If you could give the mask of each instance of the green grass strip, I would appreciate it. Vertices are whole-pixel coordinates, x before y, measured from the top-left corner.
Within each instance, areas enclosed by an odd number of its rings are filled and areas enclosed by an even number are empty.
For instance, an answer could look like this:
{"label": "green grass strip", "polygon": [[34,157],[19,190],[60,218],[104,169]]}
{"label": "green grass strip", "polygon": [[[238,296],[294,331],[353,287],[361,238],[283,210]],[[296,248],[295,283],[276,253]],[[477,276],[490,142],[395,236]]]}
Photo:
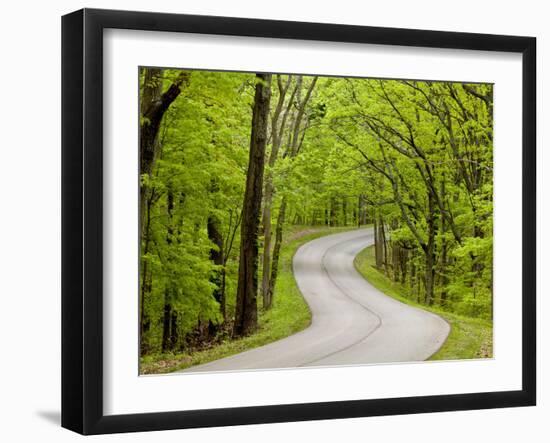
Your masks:
{"label": "green grass strip", "polygon": [[385,294],[402,302],[437,314],[446,320],[451,326],[451,331],[446,341],[437,353],[431,356],[430,360],[450,360],[484,358],[493,358],[492,322],[486,320],[458,315],[433,306],[428,306],[417,303],[406,296],[409,291],[406,287],[393,281],[375,267],[374,245],[366,248],[357,255],[354,261],[355,266],[359,273],[370,283]]}

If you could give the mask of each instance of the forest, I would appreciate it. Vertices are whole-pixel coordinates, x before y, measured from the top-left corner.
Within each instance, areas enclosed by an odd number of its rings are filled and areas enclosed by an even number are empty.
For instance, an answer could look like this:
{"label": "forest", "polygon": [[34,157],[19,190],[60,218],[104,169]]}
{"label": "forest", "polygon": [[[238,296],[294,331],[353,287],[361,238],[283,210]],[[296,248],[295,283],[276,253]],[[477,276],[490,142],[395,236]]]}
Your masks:
{"label": "forest", "polygon": [[248,337],[274,325],[261,319],[285,297],[280,283],[284,248],[301,232],[341,230],[370,227],[374,230],[373,267],[384,278],[399,285],[402,295],[418,304],[491,324],[493,308],[492,283],[493,193],[493,86],[489,84],[312,76],[288,74],[218,72],[141,67],[139,72],[140,92],[140,258],[139,329],[141,362],[166,359],[171,355],[188,355]]}

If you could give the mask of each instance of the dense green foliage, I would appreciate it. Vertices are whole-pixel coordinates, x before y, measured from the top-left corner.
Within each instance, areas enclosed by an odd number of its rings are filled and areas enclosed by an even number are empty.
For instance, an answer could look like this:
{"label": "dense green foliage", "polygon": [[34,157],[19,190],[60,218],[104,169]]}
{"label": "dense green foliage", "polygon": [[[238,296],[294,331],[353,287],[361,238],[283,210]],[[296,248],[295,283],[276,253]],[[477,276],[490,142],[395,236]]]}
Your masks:
{"label": "dense green foliage", "polygon": [[403,283],[408,279],[411,287],[417,286],[417,300],[428,305],[439,304],[461,314],[490,318],[492,311],[492,86],[439,83],[375,80],[347,82],[346,94],[335,94],[337,102],[347,106],[335,107],[329,123],[342,143],[355,151],[369,183],[377,228],[377,265]]}
{"label": "dense green foliage", "polygon": [[271,94],[262,190],[261,223],[257,238],[260,261],[255,290],[246,297],[260,297],[260,311],[270,310],[282,288],[278,285],[282,243],[290,225],[355,227],[373,222],[375,231],[375,266],[391,279],[404,287],[415,302],[461,315],[491,320],[492,314],[492,85],[274,75],[269,84],[252,74],[151,69],[147,67],[140,72],[141,90],[141,195],[140,330],[142,356],[198,350],[237,338],[233,328],[239,267],[243,205],[252,135],[257,128],[253,118],[259,81]]}

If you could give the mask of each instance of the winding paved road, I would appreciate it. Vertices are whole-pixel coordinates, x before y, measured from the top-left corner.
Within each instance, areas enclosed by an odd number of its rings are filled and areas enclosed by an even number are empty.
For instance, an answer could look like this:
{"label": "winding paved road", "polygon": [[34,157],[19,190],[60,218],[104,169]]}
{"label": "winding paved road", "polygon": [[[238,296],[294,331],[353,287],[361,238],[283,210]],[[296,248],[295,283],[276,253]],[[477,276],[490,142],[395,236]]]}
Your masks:
{"label": "winding paved road", "polygon": [[350,365],[389,362],[422,361],[428,358],[439,349],[446,339],[450,331],[448,323],[435,314],[401,303],[387,296],[368,283],[354,268],[353,259],[360,251],[374,242],[373,229],[361,229],[322,237],[305,244],[298,249],[293,261],[294,274],[298,285],[312,312],[312,323],[310,327],[296,334],[264,346],[205,364],[185,369],[186,372],[220,371],[311,366]]}

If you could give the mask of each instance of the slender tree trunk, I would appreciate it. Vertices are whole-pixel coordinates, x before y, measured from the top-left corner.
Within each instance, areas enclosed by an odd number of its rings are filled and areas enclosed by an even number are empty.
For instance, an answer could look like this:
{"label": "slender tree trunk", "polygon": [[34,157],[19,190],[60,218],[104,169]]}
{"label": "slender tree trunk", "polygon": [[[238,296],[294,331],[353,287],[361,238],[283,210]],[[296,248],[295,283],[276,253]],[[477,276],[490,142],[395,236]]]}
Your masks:
{"label": "slender tree trunk", "polygon": [[[448,259],[447,255],[448,249],[446,237],[445,235],[447,231],[447,223],[445,217],[440,217],[441,222],[441,231],[442,235],[441,248],[441,256],[440,260],[441,266],[440,270],[441,280],[441,287],[440,304],[445,307],[447,300],[447,290],[446,288],[449,283],[447,273],[447,265]],[[445,196],[445,173],[443,175],[440,188],[440,192],[442,196]]]}
{"label": "slender tree trunk", "polygon": [[222,267],[221,276],[220,301],[220,308],[222,315],[224,324],[227,320],[226,303],[226,294],[225,296],[226,288],[226,277],[225,262],[223,269]]}
{"label": "slender tree trunk", "polygon": [[363,201],[363,196],[361,195],[358,196],[357,216],[357,227],[360,227],[362,223],[362,219]]}
{"label": "slender tree trunk", "polygon": [[434,298],[434,259],[433,254],[426,253],[425,258],[425,286],[426,290],[425,297],[425,305],[432,305]]}
{"label": "slender tree trunk", "polygon": [[428,239],[425,251],[425,287],[426,291],[425,296],[425,304],[432,306],[434,298],[434,287],[435,265],[435,236],[436,232],[435,221],[435,204],[434,199],[431,193],[429,193],[428,200],[428,215],[427,219],[428,231]]}
{"label": "slender tree trunk", "polygon": [[[400,272],[401,248],[399,243],[393,240],[390,235],[390,241],[389,241],[391,257],[392,263],[391,262],[392,271],[392,275],[394,282],[398,282],[400,279],[400,275],[399,277]],[[393,218],[391,222],[391,233],[397,229],[398,225],[397,219]]]}
{"label": "slender tree trunk", "polygon": [[[177,337],[177,314],[173,308],[173,302],[172,298],[174,290],[170,281],[165,288],[164,303],[163,330],[162,350],[165,352],[173,349],[174,345],[177,340],[173,337]],[[175,230],[173,225],[174,197],[173,190],[169,184],[167,195],[167,211],[168,223],[166,239],[166,244],[170,247],[174,240],[174,234]]]}
{"label": "slender tree trunk", "polygon": [[271,212],[273,189],[272,179],[270,178],[266,181],[265,192],[263,217],[264,241],[262,263],[262,286],[263,308],[267,310],[270,306],[269,299],[269,284],[270,276],[271,254],[271,233],[272,229],[271,224],[271,219],[272,215]]}
{"label": "slender tree trunk", "polygon": [[170,292],[168,288],[166,288],[165,291],[164,307],[163,322],[163,327],[162,350],[164,353],[171,349],[171,318],[172,314],[171,310],[172,310],[170,302]]}
{"label": "slender tree trunk", "polygon": [[276,228],[276,235],[274,248],[273,252],[271,273],[270,278],[269,284],[268,301],[268,306],[270,307],[272,303],[273,299],[274,290],[278,273],[281,246],[282,244],[283,230],[284,226],[286,209],[287,205],[285,196],[283,197],[279,211]]}
{"label": "slender tree trunk", "polygon": [[401,282],[404,286],[405,285],[407,276],[408,262],[409,251],[405,248],[400,248],[401,256],[400,262],[401,268]]}
{"label": "slender tree trunk", "polygon": [[413,254],[413,259],[411,260],[410,271],[410,283],[409,281],[410,290],[413,291],[415,287],[416,279],[416,266],[414,262],[414,256]]}
{"label": "slender tree trunk", "polygon": [[399,244],[396,242],[392,241],[390,242],[391,246],[392,261],[393,275],[393,280],[396,282],[400,281],[400,274],[401,266],[400,262],[401,258],[401,252]]}
{"label": "slender tree trunk", "polygon": [[267,139],[267,127],[270,107],[271,85],[271,74],[257,74],[257,80],[253,111],[249,159],[241,225],[241,239],[235,319],[233,332],[234,336],[244,336],[249,334],[257,328],[257,279],[258,257],[258,235],[262,197],[265,151]]}
{"label": "slender tree trunk", "polygon": [[[219,222],[215,216],[212,215],[208,217],[207,228],[208,237],[214,246],[210,251],[210,260],[217,266],[221,268],[213,271],[210,280],[216,287],[213,292],[213,297],[220,305],[220,311],[224,314],[221,308],[222,288],[222,269],[224,261],[223,254],[223,236],[219,229]],[[208,327],[209,336],[215,335],[219,326],[210,321]]]}
{"label": "slender tree trunk", "polygon": [[[144,335],[146,327],[145,326],[146,322],[145,313],[145,303],[146,295],[150,290],[150,285],[148,285],[148,260],[143,260],[143,261],[141,286],[140,309],[140,344],[141,354],[144,355],[147,351],[148,346],[145,340],[145,336]],[[150,232],[151,212],[152,198],[146,200],[146,224],[144,234],[144,246],[143,255],[148,255],[150,243]]]}
{"label": "slender tree trunk", "polygon": [[380,238],[380,242],[383,248],[383,263],[386,276],[389,276],[388,261],[388,251],[386,235],[385,228],[385,224],[383,218],[380,218],[379,222]]}
{"label": "slender tree trunk", "polygon": [[374,228],[375,250],[375,263],[378,270],[382,269],[383,263],[382,247],[381,240],[379,225],[379,216],[375,214],[374,221]]}
{"label": "slender tree trunk", "polygon": [[[148,262],[144,260],[142,270],[142,276],[140,304],[140,343],[141,355],[144,355],[146,353],[147,345],[144,335],[145,331],[145,301],[146,287],[148,268]],[[147,253],[147,251],[144,252]]]}
{"label": "slender tree trunk", "polygon": [[[227,237],[224,241],[223,255],[223,264],[221,278],[222,276],[222,281],[220,299],[220,308],[225,322],[227,321],[226,298],[226,275],[227,263],[231,255],[236,234],[241,226],[242,216],[242,212],[240,212],[233,218],[233,211],[230,211],[229,218],[229,225],[227,233]],[[233,219],[235,220],[233,225]]]}
{"label": "slender tree trunk", "polygon": [[178,341],[178,318],[177,313],[176,311],[172,309],[171,316],[170,338],[170,349],[173,350],[175,349]]}
{"label": "slender tree trunk", "polygon": [[343,197],[342,200],[342,210],[343,226],[347,226],[348,213],[347,209],[347,201],[345,197]]}

